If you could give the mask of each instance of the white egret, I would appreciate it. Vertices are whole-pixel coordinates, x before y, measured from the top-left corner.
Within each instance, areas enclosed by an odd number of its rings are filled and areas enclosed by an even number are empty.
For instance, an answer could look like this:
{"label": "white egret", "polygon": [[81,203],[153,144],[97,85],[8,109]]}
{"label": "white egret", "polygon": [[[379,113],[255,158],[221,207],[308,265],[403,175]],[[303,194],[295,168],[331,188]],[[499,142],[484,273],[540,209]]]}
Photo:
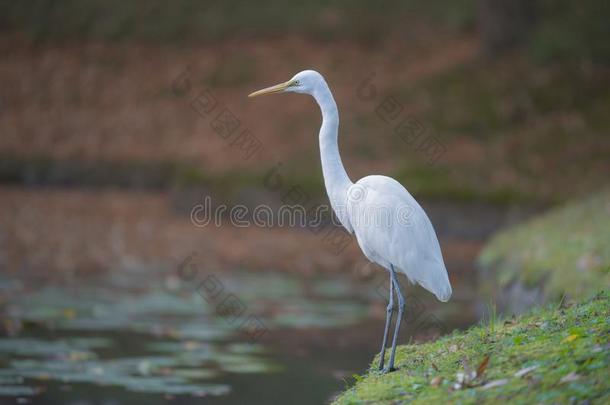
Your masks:
{"label": "white egret", "polygon": [[[452,290],[444,263],[439,243],[432,225],[424,210],[400,183],[389,177],[378,175],[367,176],[353,183],[348,176],[342,163],[338,147],[338,134],[339,118],[337,106],[330,90],[322,75],[312,70],[304,70],[288,81],[251,93],[249,97],[282,92],[291,92],[311,95],[319,105],[322,115],[322,123],[319,134],[319,139],[322,169],[326,189],[331,205],[339,220],[348,232],[355,234],[360,248],[369,260],[388,270],[390,277],[390,291],[380,357],[379,369],[385,372],[394,370],[394,360],[398,334],[405,307],[405,301],[396,274],[396,270],[403,272],[412,283],[418,284],[434,294],[441,301],[445,302],[449,300]],[[388,366],[384,369],[385,351],[394,309],[394,293],[398,300],[398,311]]]}

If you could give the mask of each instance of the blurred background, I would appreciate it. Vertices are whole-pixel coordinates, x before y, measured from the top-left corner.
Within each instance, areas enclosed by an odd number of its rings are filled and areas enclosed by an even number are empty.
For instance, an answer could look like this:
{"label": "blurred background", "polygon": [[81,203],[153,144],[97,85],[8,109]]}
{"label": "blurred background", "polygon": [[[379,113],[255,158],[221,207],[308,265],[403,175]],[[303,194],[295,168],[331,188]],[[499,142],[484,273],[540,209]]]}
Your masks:
{"label": "blurred background", "polygon": [[[310,97],[285,95],[249,100],[249,92],[287,79],[309,67],[325,75],[341,112],[340,149],[351,179],[377,173],[395,177],[423,204],[437,231],[455,293],[449,304],[439,304],[422,288],[407,287],[407,318],[400,343],[425,340],[478,323],[492,312],[518,312],[559,297],[584,298],[600,285],[608,285],[610,194],[605,190],[610,172],[610,24],[610,3],[600,0],[476,0],[386,1],[281,2],[276,0],[174,1],[0,1],[0,401],[8,403],[202,403],[227,404],[288,402],[302,404],[326,402],[351,383],[353,374],[364,371],[379,348],[386,303],[386,274],[366,262],[355,241],[328,222],[316,227],[234,227],[226,220],[204,226],[191,214],[208,199],[210,207],[297,204],[313,207],[326,203],[317,142],[320,114]],[[409,123],[407,133],[396,130],[400,121]]]}

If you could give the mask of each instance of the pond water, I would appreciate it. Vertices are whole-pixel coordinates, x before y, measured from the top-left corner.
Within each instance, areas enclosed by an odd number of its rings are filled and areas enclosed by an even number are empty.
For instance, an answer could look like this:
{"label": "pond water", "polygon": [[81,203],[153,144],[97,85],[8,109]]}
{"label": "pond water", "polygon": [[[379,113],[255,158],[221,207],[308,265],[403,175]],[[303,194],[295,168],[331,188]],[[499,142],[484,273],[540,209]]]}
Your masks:
{"label": "pond water", "polygon": [[[134,268],[112,273],[74,285],[68,282],[40,285],[4,275],[0,280],[4,332],[0,338],[0,397],[4,403],[83,404],[164,403],[168,402],[226,404],[290,402],[294,404],[324,403],[350,383],[352,374],[363,372],[378,349],[383,325],[385,273],[379,272],[379,278],[356,282],[351,277],[332,276],[300,278],[279,273],[222,272],[217,274],[187,273],[184,266],[173,268]],[[413,314],[400,336],[403,343],[411,337],[439,333],[472,323],[475,318],[471,303],[459,299],[449,308],[439,306],[428,296],[409,295]]]}

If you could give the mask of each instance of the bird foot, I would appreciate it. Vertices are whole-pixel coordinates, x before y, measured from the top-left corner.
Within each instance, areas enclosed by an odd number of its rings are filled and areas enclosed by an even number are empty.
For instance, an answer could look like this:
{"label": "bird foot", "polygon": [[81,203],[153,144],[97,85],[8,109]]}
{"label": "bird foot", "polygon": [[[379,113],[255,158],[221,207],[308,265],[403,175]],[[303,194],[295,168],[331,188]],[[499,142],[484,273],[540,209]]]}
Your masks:
{"label": "bird foot", "polygon": [[387,374],[398,370],[398,368],[392,367],[386,367],[380,370],[382,374]]}

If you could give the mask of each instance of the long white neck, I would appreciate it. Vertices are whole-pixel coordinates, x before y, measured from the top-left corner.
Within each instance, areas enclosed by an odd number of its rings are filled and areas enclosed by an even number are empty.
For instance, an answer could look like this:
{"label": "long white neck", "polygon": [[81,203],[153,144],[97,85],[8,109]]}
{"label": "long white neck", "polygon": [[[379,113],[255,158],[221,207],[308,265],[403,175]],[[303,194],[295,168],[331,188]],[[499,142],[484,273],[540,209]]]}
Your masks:
{"label": "long white neck", "polygon": [[339,118],[337,106],[330,90],[327,84],[323,81],[315,90],[312,95],[320,107],[322,115],[322,124],[320,129],[319,138],[321,161],[324,180],[327,193],[332,206],[338,218],[344,226],[350,230],[346,216],[346,206],[348,188],[353,184],[349,178],[345,170],[339,153],[338,142],[338,134]]}

